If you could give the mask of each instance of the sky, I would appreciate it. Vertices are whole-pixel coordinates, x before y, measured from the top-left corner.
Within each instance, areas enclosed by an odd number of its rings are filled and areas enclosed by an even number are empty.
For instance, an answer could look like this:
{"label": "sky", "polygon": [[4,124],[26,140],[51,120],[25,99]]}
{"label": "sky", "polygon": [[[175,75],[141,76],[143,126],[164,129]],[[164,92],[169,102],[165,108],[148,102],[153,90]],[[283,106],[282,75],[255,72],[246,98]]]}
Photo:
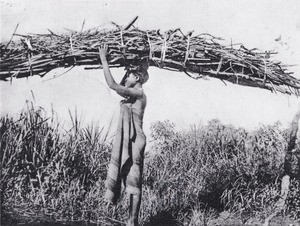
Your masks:
{"label": "sky", "polygon": [[[274,50],[280,52],[273,58],[289,65],[297,65],[290,68],[296,78],[300,78],[300,68],[299,64],[300,54],[300,0],[226,0],[222,1],[214,0],[193,0],[189,1],[167,0],[163,1],[155,0],[146,1],[130,0],[117,1],[87,0],[14,0],[6,1],[0,0],[1,14],[0,41],[5,42],[9,40],[18,22],[17,34],[36,33],[47,33],[49,29],[56,33],[66,32],[65,28],[76,30],[80,30],[85,19],[84,29],[114,22],[121,25],[125,25],[136,16],[140,16],[134,25],[141,29],[160,29],[164,31],[169,29],[180,28],[185,32],[194,30],[194,34],[207,33],[223,38],[230,43],[242,43],[248,48],[258,48],[262,50]],[[169,120],[175,123],[178,129],[185,129],[194,124],[204,124],[213,119],[218,118],[221,122],[248,129],[254,129],[263,124],[271,124],[280,120],[283,126],[288,126],[297,110],[299,98],[281,94],[275,94],[265,90],[240,86],[229,83],[225,84],[219,80],[211,78],[207,80],[194,80],[188,77],[183,73],[173,72],[151,67],[149,71],[150,79],[144,86],[148,101],[144,119],[144,128],[148,136],[151,123],[160,120]],[[105,82],[102,70],[86,70],[82,67],[77,67],[53,80],[54,75],[60,74],[67,69],[59,69],[51,71],[43,79],[37,76],[23,79],[15,79],[12,83],[0,81],[1,115],[8,114],[16,116],[24,107],[26,100],[34,101],[36,105],[41,106],[48,112],[53,107],[61,121],[65,121],[67,127],[69,122],[69,111],[74,112],[76,108],[84,124],[94,122],[106,127],[112,122],[112,130],[116,127],[119,110],[119,102],[121,98],[108,88]],[[112,69],[113,75],[118,82],[124,74],[124,68]]]}

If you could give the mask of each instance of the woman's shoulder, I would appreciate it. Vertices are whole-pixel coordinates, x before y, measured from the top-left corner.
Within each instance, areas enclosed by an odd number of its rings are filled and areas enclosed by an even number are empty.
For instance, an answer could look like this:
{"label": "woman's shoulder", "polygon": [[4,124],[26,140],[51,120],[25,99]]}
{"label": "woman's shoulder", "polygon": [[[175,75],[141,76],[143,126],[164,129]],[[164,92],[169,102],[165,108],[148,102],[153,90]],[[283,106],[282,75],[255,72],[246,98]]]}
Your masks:
{"label": "woman's shoulder", "polygon": [[142,87],[140,88],[134,88],[137,89],[139,92],[140,90],[140,96],[139,94],[138,99],[145,99],[146,97],[145,93],[143,88]]}
{"label": "woman's shoulder", "polygon": [[136,89],[142,93],[143,95],[144,91],[142,87],[140,88],[134,88]]}

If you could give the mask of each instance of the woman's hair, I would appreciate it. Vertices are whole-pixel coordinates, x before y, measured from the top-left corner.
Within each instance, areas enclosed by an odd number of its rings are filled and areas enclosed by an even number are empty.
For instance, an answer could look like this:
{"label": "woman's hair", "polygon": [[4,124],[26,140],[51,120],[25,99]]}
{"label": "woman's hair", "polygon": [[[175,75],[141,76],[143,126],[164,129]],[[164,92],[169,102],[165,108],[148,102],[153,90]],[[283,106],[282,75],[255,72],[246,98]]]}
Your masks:
{"label": "woman's hair", "polygon": [[149,78],[149,75],[147,71],[149,66],[149,64],[147,63],[140,63],[138,66],[132,67],[127,68],[127,70],[125,74],[120,83],[121,85],[125,85],[125,79],[132,73],[137,76],[139,77],[139,81],[143,84],[147,82]]}
{"label": "woman's hair", "polygon": [[147,70],[140,70],[138,71],[134,71],[130,72],[137,76],[139,77],[139,82],[140,80],[141,84],[143,84],[147,82],[149,78],[149,74],[148,74]]}

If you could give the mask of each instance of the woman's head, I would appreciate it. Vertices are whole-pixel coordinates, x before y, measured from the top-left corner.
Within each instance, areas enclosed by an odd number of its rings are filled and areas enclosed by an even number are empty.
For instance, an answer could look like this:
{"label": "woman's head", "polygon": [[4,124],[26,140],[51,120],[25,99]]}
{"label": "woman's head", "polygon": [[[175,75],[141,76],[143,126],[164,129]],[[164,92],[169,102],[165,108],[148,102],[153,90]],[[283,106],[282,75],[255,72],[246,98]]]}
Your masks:
{"label": "woman's head", "polygon": [[121,84],[127,87],[133,87],[138,83],[143,84],[148,81],[149,76],[147,71],[131,71],[125,75],[124,80]]}
{"label": "woman's head", "polygon": [[149,78],[149,74],[148,74],[147,70],[139,70],[137,71],[132,71],[131,73],[136,76],[138,77],[138,81],[142,84],[146,83],[147,82]]}
{"label": "woman's head", "polygon": [[149,65],[145,63],[141,63],[139,66],[132,68],[127,69],[127,71],[125,75],[120,84],[121,84],[128,87],[132,87],[137,83],[143,84],[147,82],[149,78],[149,75],[147,71]]}

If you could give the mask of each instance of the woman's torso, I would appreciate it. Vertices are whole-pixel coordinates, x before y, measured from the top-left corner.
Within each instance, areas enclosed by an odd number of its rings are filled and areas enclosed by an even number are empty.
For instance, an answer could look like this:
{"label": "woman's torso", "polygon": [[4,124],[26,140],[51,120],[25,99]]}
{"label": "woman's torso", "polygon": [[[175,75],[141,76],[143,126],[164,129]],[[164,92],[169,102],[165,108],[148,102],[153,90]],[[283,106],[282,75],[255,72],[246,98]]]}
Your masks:
{"label": "woman's torso", "polygon": [[135,128],[141,132],[142,132],[143,128],[142,129],[143,123],[144,112],[147,104],[147,98],[143,91],[143,95],[142,96],[138,98],[130,97],[121,101],[120,104],[121,107],[126,107],[131,108],[135,125],[138,128]]}

